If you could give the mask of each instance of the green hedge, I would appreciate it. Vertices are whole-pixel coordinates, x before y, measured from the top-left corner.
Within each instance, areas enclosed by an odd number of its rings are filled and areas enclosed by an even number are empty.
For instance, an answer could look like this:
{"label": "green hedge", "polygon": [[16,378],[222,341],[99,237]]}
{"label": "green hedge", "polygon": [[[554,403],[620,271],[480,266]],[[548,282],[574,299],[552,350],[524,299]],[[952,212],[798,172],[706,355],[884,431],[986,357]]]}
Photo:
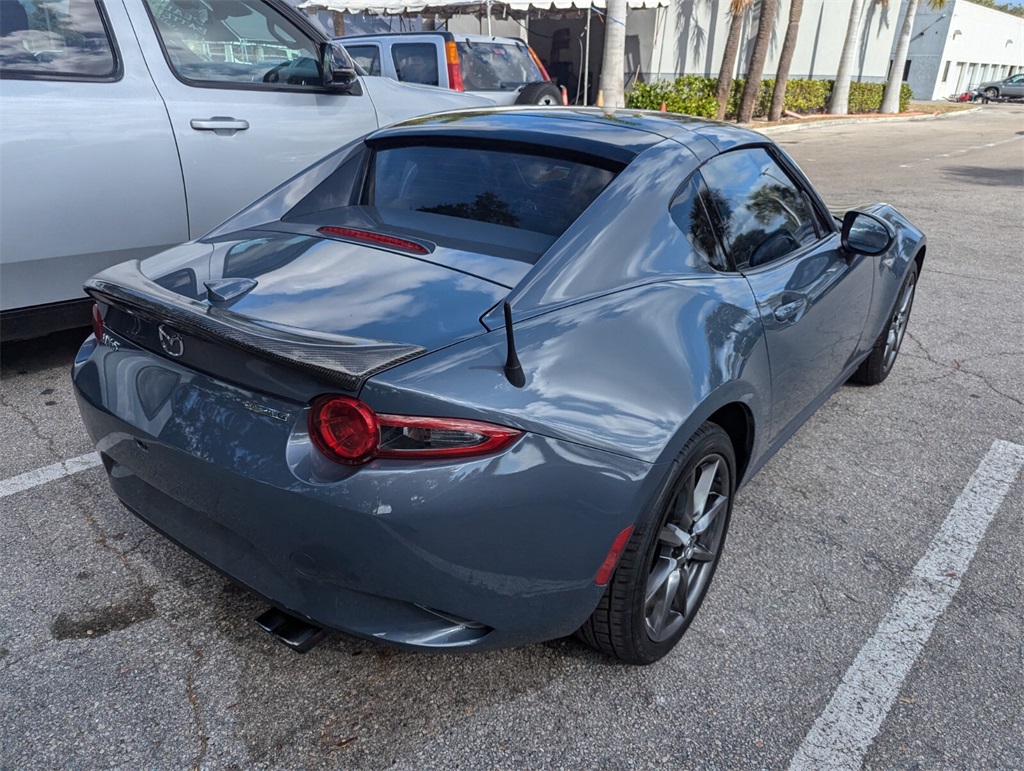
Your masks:
{"label": "green hedge", "polygon": [[[715,94],[717,84],[715,79],[689,75],[670,81],[663,80],[652,83],[638,83],[626,95],[626,103],[629,108],[658,110],[664,102],[667,111],[709,118],[715,117],[717,110]],[[788,80],[784,109],[803,115],[827,112],[833,84],[833,80]],[[885,84],[852,82],[850,87],[849,113],[873,113],[880,109]],[[754,113],[755,117],[765,117],[769,111],[775,79],[766,79],[762,83]],[[735,118],[745,83],[742,78],[733,81],[726,116]],[[910,86],[903,84],[900,97],[900,112],[905,111],[912,96]]]}

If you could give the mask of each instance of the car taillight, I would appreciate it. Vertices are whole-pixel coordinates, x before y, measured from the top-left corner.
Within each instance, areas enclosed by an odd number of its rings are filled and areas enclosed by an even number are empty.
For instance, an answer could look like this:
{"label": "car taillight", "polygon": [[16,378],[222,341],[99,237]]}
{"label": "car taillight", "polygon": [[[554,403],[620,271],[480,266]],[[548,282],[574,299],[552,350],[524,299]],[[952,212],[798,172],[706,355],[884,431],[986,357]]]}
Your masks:
{"label": "car taillight", "polygon": [[97,303],[92,306],[92,323],[93,333],[97,341],[101,341],[103,336],[104,326],[104,320],[98,305]]}
{"label": "car taillight", "polygon": [[428,459],[470,457],[496,452],[506,447],[519,436],[520,431],[485,422],[459,419],[377,414],[367,405],[352,397],[327,395],[314,400],[309,416],[309,430],[312,441],[319,451],[332,460],[347,465],[359,465],[375,458],[396,459]]}
{"label": "car taillight", "polygon": [[461,69],[461,65],[456,43],[452,41],[448,41],[445,46],[447,66],[450,89],[461,91],[465,90]]}

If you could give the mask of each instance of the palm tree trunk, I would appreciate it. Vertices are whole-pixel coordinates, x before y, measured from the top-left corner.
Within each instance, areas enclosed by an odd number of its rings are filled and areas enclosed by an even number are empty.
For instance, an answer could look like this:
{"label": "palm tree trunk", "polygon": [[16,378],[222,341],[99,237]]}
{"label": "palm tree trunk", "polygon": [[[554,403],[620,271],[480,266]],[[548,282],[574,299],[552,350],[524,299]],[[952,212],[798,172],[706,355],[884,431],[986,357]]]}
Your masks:
{"label": "palm tree trunk", "polygon": [[776,121],[780,120],[784,107],[786,90],[791,66],[796,44],[803,7],[803,0],[792,0],[787,29],[778,65],[772,100],[768,116],[768,121]]}
{"label": "palm tree trunk", "polygon": [[889,75],[883,97],[880,112],[893,114],[899,112],[899,101],[903,72],[908,53],[911,34],[918,6],[920,0],[908,0],[905,18],[901,29]]}
{"label": "palm tree trunk", "polygon": [[864,0],[853,0],[851,8],[847,31],[833,88],[830,104],[829,113],[835,115],[843,115],[848,112],[849,100],[849,92],[857,46],[860,34],[861,22]]}
{"label": "palm tree trunk", "polygon": [[627,5],[627,0],[608,0],[603,61],[600,80],[600,86],[606,106],[619,108],[624,106],[624,58]]}
{"label": "palm tree trunk", "polygon": [[719,73],[716,92],[716,98],[718,103],[717,120],[723,120],[726,114],[738,52],[743,23],[743,17],[753,0],[733,0],[730,7],[730,25]]}
{"label": "palm tree trunk", "polygon": [[750,121],[761,90],[764,66],[778,7],[778,0],[762,0],[760,15],[755,43],[737,117],[737,122],[746,123]]}

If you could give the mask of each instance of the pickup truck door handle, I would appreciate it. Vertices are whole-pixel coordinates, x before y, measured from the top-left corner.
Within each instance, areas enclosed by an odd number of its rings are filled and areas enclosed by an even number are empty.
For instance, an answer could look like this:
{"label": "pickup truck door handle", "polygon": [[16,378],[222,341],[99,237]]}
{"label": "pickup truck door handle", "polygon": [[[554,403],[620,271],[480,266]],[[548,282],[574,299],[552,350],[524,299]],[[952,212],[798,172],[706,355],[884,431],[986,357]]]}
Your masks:
{"label": "pickup truck door handle", "polygon": [[774,314],[775,318],[781,322],[785,322],[792,321],[799,313],[803,308],[805,304],[805,300],[802,299],[784,304],[775,309]]}
{"label": "pickup truck door handle", "polygon": [[236,131],[248,130],[249,126],[248,121],[241,119],[236,119],[229,117],[216,116],[208,119],[192,119],[190,124],[193,129],[219,132],[221,131],[233,133]]}

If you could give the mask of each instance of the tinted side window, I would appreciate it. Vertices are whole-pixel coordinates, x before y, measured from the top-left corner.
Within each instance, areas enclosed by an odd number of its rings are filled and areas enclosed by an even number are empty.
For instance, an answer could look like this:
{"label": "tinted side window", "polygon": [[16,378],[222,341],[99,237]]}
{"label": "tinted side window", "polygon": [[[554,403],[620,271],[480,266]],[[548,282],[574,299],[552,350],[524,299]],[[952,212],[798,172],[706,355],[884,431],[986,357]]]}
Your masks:
{"label": "tinted side window", "polygon": [[812,207],[802,192],[763,148],[755,148],[726,153],[710,160],[701,171],[717,214],[723,237],[733,262],[738,269],[762,266],[818,239]]}
{"label": "tinted side window", "polygon": [[392,56],[398,77],[400,81],[437,86],[439,85],[438,60],[438,49],[433,43],[399,43],[392,46]]}
{"label": "tinted side window", "polygon": [[110,79],[118,74],[118,63],[109,33],[95,0],[71,0],[67,2],[46,2],[42,0],[0,0],[0,71],[5,76],[65,77],[87,79]]}
{"label": "tinted side window", "polygon": [[346,45],[345,47],[354,61],[365,70],[368,75],[375,76],[381,76],[380,49],[375,45]]}
{"label": "tinted side window", "polygon": [[245,84],[322,88],[318,49],[314,43],[288,19],[267,4],[240,1],[215,3],[185,2],[179,0],[145,0],[172,69],[184,80],[226,86]]}
{"label": "tinted side window", "polygon": [[672,202],[670,206],[670,214],[675,223],[687,238],[696,253],[705,259],[715,269],[724,271],[730,269],[705,208],[715,205],[710,199],[710,194],[707,188],[702,182],[699,175],[694,175]]}

